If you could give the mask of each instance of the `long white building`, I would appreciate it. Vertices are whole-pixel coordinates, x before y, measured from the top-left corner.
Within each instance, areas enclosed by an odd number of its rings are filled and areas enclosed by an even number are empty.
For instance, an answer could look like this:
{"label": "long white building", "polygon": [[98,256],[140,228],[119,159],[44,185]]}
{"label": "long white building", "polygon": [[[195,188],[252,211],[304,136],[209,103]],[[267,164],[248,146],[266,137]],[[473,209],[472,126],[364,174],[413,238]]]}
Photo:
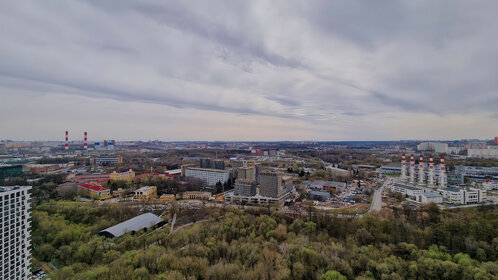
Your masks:
{"label": "long white building", "polygon": [[30,216],[31,201],[30,192],[31,186],[16,186],[12,187],[0,187],[0,275],[0,279],[31,279],[30,264],[31,255]]}
{"label": "long white building", "polygon": [[216,183],[221,182],[222,184],[228,181],[229,177],[229,171],[227,170],[210,169],[202,168],[190,167],[188,167],[184,169],[185,174],[184,172],[185,177],[189,177],[196,178],[201,180],[205,183],[210,186],[216,185]]}

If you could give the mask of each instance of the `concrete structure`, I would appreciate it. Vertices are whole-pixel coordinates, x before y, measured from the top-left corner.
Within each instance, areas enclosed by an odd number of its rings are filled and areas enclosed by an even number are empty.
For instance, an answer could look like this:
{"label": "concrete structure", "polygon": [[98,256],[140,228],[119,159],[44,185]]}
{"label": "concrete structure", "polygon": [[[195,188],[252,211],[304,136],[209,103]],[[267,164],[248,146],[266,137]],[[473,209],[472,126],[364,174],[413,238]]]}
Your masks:
{"label": "concrete structure", "polygon": [[204,200],[208,200],[211,198],[211,194],[210,192],[192,191],[187,191],[189,192],[185,192],[180,195],[177,195],[177,197],[181,197],[183,199],[191,199]]}
{"label": "concrete structure", "polygon": [[429,169],[428,180],[428,187],[432,188],[434,185],[434,166],[433,155],[430,155]]}
{"label": "concrete structure", "polygon": [[330,191],[343,192],[347,185],[345,182],[330,181],[316,180],[314,181],[306,181],[302,182],[302,186],[303,186],[309,189],[318,190]]}
{"label": "concrete structure", "polygon": [[68,150],[69,148],[68,135],[68,131],[65,131],[65,150]]}
{"label": "concrete structure", "polygon": [[157,187],[153,186],[146,186],[135,190],[134,194],[134,198],[135,198],[141,201],[148,201],[157,197]]}
{"label": "concrete structure", "polygon": [[87,150],[88,146],[87,148],[87,132],[84,132],[84,150]]}
{"label": "concrete structure", "polygon": [[420,195],[421,195],[425,192],[424,189],[418,188],[407,184],[395,183],[391,185],[391,189],[396,192],[406,195],[412,199],[415,200],[419,201],[420,199]]}
{"label": "concrete structure", "polygon": [[443,198],[439,193],[435,192],[425,192],[420,195],[420,202],[424,204],[430,203],[434,203],[438,204],[443,203]]}
{"label": "concrete structure", "polygon": [[415,167],[414,156],[415,155],[411,154],[410,163],[410,175],[409,182],[413,184],[414,183],[415,173]]}
{"label": "concrete structure", "polygon": [[418,179],[418,183],[419,185],[423,185],[424,184],[425,174],[424,170],[423,155],[420,155],[419,164]]}
{"label": "concrete structure", "polygon": [[309,194],[309,198],[310,200],[323,201],[321,202],[329,200],[331,196],[329,192],[319,191],[310,191]]}
{"label": "concrete structure", "polygon": [[254,180],[238,179],[235,182],[234,190],[234,194],[236,195],[249,196],[255,196],[256,194],[256,185]]}
{"label": "concrete structure", "polygon": [[101,155],[99,156],[94,156],[92,159],[92,163],[96,165],[106,166],[118,164],[122,164],[123,160],[122,156],[118,155],[112,156],[114,155]]}
{"label": "concrete structure", "polygon": [[448,153],[448,145],[447,143],[435,142],[423,142],[418,145],[417,146],[417,150],[420,151],[433,151],[440,154],[444,153]]}
{"label": "concrete structure", "polygon": [[222,160],[212,160],[207,158],[205,159],[201,159],[199,160],[200,164],[200,168],[210,169],[214,169],[225,170],[225,162]]}
{"label": "concrete structure", "polygon": [[165,194],[161,195],[159,199],[160,203],[165,203],[175,201],[175,195],[173,194]]}
{"label": "concrete structure", "polygon": [[260,192],[259,192],[261,196],[271,197],[275,198],[280,197],[283,192],[282,184],[282,180],[283,174],[279,172],[269,171],[265,171],[259,174],[259,186]]}
{"label": "concrete structure", "polygon": [[255,181],[256,179],[256,170],[254,166],[252,167],[246,167],[238,168],[237,171],[237,178],[239,179]]}
{"label": "concrete structure", "polygon": [[188,167],[184,169],[184,171],[185,177],[189,177],[196,178],[201,180],[209,186],[213,186],[217,184],[219,182],[223,184],[228,181],[229,177],[229,172],[225,170],[212,169],[198,168],[192,167]]}
{"label": "concrete structure", "polygon": [[95,199],[101,200],[111,198],[111,194],[110,189],[102,187],[98,185],[90,184],[81,184],[79,189],[80,194]]}
{"label": "concrete structure", "polygon": [[445,187],[446,187],[447,180],[446,179],[445,165],[444,162],[444,156],[441,156],[440,170],[439,179],[439,186],[444,188]]}
{"label": "concrete structure", "polygon": [[14,187],[0,187],[0,279],[31,279],[31,224],[30,220],[31,198],[30,191],[32,186],[16,186]]}
{"label": "concrete structure", "polygon": [[494,147],[489,146],[485,149],[468,149],[467,152],[467,157],[472,158],[498,158],[498,148],[494,148]]}
{"label": "concrete structure", "polygon": [[482,189],[470,188],[461,188],[455,187],[453,188],[438,188],[438,190],[443,196],[445,202],[452,204],[475,204],[483,202],[486,200],[486,191]]}
{"label": "concrete structure", "polygon": [[[398,163],[391,163],[387,165],[385,165],[380,167],[377,171],[378,172],[382,174],[402,174],[401,179],[405,181],[406,181],[407,176],[406,175],[406,166],[403,173],[403,164],[399,165]],[[404,172],[404,176],[403,174]]]}
{"label": "concrete structure", "polygon": [[119,237],[129,232],[133,233],[140,230],[149,228],[163,222],[163,220],[155,215],[151,213],[145,213],[121,223],[111,227],[99,232],[98,234],[110,238]]}
{"label": "concrete structure", "polygon": [[135,177],[135,172],[131,169],[128,170],[130,171],[119,173],[115,172],[117,171],[112,172],[109,176],[111,181],[124,181],[131,182]]}
{"label": "concrete structure", "polygon": [[486,181],[482,184],[483,189],[488,190],[498,190],[498,182],[495,182],[488,180]]}

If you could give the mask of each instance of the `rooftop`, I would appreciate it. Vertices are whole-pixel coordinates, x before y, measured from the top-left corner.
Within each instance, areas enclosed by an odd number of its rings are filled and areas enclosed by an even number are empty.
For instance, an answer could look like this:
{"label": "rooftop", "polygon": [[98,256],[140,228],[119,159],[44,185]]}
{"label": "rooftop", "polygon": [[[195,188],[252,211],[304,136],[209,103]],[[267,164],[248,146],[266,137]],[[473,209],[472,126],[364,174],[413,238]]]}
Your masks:
{"label": "rooftop", "polygon": [[106,191],[110,189],[106,188],[105,188],[98,185],[90,184],[82,184],[79,186],[95,191]]}
{"label": "rooftop", "polygon": [[5,192],[17,190],[30,189],[31,189],[31,186],[0,186],[0,192]]}
{"label": "rooftop", "polygon": [[119,237],[129,232],[135,232],[145,228],[149,228],[164,221],[155,215],[150,213],[143,214],[113,226],[99,232],[98,234],[104,236],[112,238],[113,237]]}

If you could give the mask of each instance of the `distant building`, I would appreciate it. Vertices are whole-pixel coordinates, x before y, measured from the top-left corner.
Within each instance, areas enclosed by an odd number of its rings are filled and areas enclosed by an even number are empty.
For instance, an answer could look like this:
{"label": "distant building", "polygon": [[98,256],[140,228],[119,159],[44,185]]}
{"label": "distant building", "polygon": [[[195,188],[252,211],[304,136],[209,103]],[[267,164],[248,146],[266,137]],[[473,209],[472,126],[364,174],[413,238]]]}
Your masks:
{"label": "distant building", "polygon": [[495,148],[490,146],[485,149],[468,149],[467,152],[467,157],[472,158],[498,158],[498,148]]}
{"label": "distant building", "polygon": [[100,165],[105,166],[113,165],[122,164],[123,160],[122,156],[118,155],[114,156],[110,155],[99,155],[101,156],[96,156],[92,158],[92,163],[96,165]]}
{"label": "distant building", "polygon": [[314,181],[306,181],[302,182],[303,186],[309,189],[314,189],[330,191],[331,190],[338,192],[343,192],[347,185],[345,182],[331,181],[316,180]]}
{"label": "distant building", "polygon": [[409,185],[398,183],[393,183],[395,184],[391,185],[391,189],[396,192],[400,193],[409,197],[414,200],[420,200],[420,195],[421,195],[425,192],[424,189],[419,188]]}
{"label": "distant building", "polygon": [[447,176],[447,180],[449,185],[457,185],[464,184],[464,178],[463,174],[453,173],[448,173]]}
{"label": "distant building", "polygon": [[448,153],[448,145],[447,143],[437,142],[423,142],[418,145],[417,146],[417,150],[420,151],[433,151],[436,153]]}
{"label": "distant building", "polygon": [[256,185],[254,180],[240,179],[235,180],[234,193],[236,195],[251,196],[255,196],[256,194]]}
{"label": "distant building", "polygon": [[321,202],[329,200],[331,196],[329,192],[319,191],[311,191],[310,190],[309,195],[310,200],[323,201]]}
{"label": "distant building", "polygon": [[225,170],[212,169],[198,168],[192,167],[188,167],[184,169],[184,171],[185,177],[189,177],[196,178],[201,180],[209,186],[213,186],[217,184],[219,182],[223,184],[228,181],[229,177],[229,172]]}
{"label": "distant building", "polygon": [[431,202],[436,203],[438,204],[443,203],[443,198],[439,193],[433,192],[425,192],[420,195],[420,202],[424,204],[433,203]]}
{"label": "distant building", "polygon": [[96,183],[108,181],[110,180],[110,178],[109,174],[83,174],[81,175],[77,175],[72,178],[71,181],[79,183],[95,184]]}
{"label": "distant building", "polygon": [[135,198],[141,201],[148,201],[157,197],[157,187],[153,186],[146,186],[135,190],[134,194],[134,198]]}
{"label": "distant building", "polygon": [[256,179],[256,168],[254,167],[244,167],[242,168],[238,168],[237,171],[237,178],[239,179],[255,181]]}
{"label": "distant building", "polygon": [[264,171],[259,174],[259,190],[260,190],[259,194],[264,197],[278,198],[287,193],[291,190],[292,186],[292,177],[288,176],[283,176],[282,172],[270,171]]}
{"label": "distant building", "polygon": [[31,217],[30,213],[31,205],[31,196],[30,194],[31,186],[17,186],[13,187],[0,187],[0,223],[0,249],[1,254],[0,261],[0,279],[31,279]]}
{"label": "distant building", "polygon": [[400,163],[390,163],[390,164],[382,166],[377,170],[380,174],[401,174],[402,168]]}
{"label": "distant building", "polygon": [[88,184],[83,184],[79,185],[80,189],[80,194],[95,199],[101,200],[111,198],[111,194],[110,189],[102,187],[98,185]]}
{"label": "distant building", "polygon": [[349,176],[351,174],[349,170],[347,170],[330,166],[329,165],[326,169],[330,172],[335,176]]}
{"label": "distant building", "polygon": [[175,195],[173,194],[165,194],[161,195],[159,199],[160,203],[165,203],[175,201]]}
{"label": "distant building", "polygon": [[22,174],[22,165],[0,165],[0,179],[4,179],[4,178],[17,176]]}
{"label": "distant building", "polygon": [[211,198],[211,194],[210,192],[192,191],[187,191],[189,192],[185,192],[180,195],[179,196],[183,199],[191,199],[204,200],[208,200]]}
{"label": "distant building", "polygon": [[143,229],[147,229],[164,222],[162,219],[151,213],[145,213],[121,223],[101,231],[97,234],[110,238],[119,237],[127,233],[133,233]]}
{"label": "distant building", "polygon": [[475,204],[483,202],[486,200],[486,191],[481,189],[471,188],[461,188],[456,187],[452,188],[444,188],[436,189],[442,194],[444,201],[453,204]]}
{"label": "distant building", "polygon": [[124,181],[131,182],[135,177],[135,172],[131,169],[128,170],[130,171],[119,173],[115,172],[117,171],[112,172],[109,176],[111,181]]}
{"label": "distant building", "polygon": [[225,170],[225,162],[222,160],[201,159],[200,159],[200,168],[210,169],[214,169]]}

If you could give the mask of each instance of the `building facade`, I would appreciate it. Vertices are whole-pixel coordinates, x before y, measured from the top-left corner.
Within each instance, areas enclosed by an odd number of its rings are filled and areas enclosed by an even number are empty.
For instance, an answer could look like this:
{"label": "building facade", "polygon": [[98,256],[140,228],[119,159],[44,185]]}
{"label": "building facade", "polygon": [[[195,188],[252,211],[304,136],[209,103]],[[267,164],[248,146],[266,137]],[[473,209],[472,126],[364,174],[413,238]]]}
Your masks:
{"label": "building facade", "polygon": [[254,181],[252,180],[240,179],[236,179],[234,189],[235,195],[250,196],[255,196],[256,194],[256,185]]}
{"label": "building facade", "polygon": [[265,171],[259,174],[259,183],[260,195],[262,196],[275,198],[280,197],[283,192],[282,183],[282,178],[283,176],[281,172]]}
{"label": "building facade", "polygon": [[153,186],[146,186],[136,190],[134,193],[134,198],[139,200],[142,201],[148,201],[157,197],[157,187]]}
{"label": "building facade", "polygon": [[79,190],[82,195],[95,199],[101,200],[111,198],[111,194],[110,189],[102,187],[98,185],[90,184],[83,184],[79,185],[80,189]]}
{"label": "building facade", "polygon": [[196,178],[201,180],[209,186],[213,186],[217,184],[219,182],[223,184],[228,181],[229,177],[229,172],[225,170],[211,169],[201,168],[189,167],[188,167],[184,169],[184,171],[185,177],[189,177]]}
{"label": "building facade", "polygon": [[31,246],[30,223],[31,196],[30,194],[31,186],[17,186],[13,187],[0,187],[0,279],[31,279],[31,270]]}
{"label": "building facade", "polygon": [[121,173],[117,173],[116,171],[112,172],[109,176],[111,181],[124,181],[131,182],[135,177],[135,173],[131,168],[129,171]]}
{"label": "building facade", "polygon": [[244,167],[242,168],[238,168],[237,171],[237,178],[239,179],[255,181],[256,179],[256,172],[255,167]]}

